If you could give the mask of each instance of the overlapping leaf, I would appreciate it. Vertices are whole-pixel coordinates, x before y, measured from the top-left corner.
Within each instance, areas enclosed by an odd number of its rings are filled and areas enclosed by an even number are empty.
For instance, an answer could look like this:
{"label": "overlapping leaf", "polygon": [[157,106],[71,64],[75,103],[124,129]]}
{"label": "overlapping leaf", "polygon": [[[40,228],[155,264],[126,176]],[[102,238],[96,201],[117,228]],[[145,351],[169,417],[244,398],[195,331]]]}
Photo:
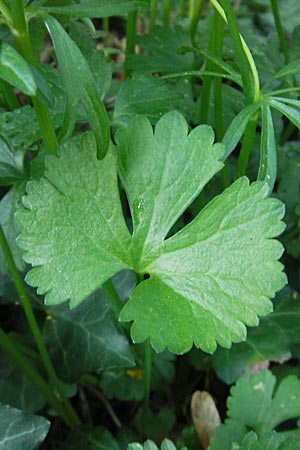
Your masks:
{"label": "overlapping leaf", "polygon": [[213,361],[214,367],[219,377],[228,384],[235,382],[237,378],[247,371],[251,365],[264,361],[282,360],[291,357],[291,345],[299,343],[300,339],[299,331],[300,313],[300,301],[292,292],[283,290],[276,297],[274,303],[275,309],[273,313],[261,319],[259,326],[248,330],[247,341],[233,345],[231,349],[223,349],[219,348],[213,357]]}
{"label": "overlapping leaf", "polygon": [[[282,381],[274,395],[275,377],[271,372],[266,370],[254,375],[241,377],[234,388],[231,389],[231,395],[228,400],[228,418],[225,423],[217,428],[211,442],[210,450],[219,450],[220,446],[225,450],[231,450],[234,442],[241,444],[245,435],[251,430],[261,437],[265,435],[269,435],[275,427],[287,420],[300,417],[300,383],[298,378],[292,375],[287,377]],[[284,433],[281,433],[281,442],[285,441]],[[295,430],[296,435],[299,437],[299,430]]]}
{"label": "overlapping leaf", "polygon": [[132,366],[134,362],[128,340],[116,319],[102,290],[98,290],[76,309],[70,310],[66,304],[50,308],[44,331],[43,336],[49,347],[49,351],[57,371],[61,379],[68,382],[77,382],[82,374],[94,371],[121,369]]}
{"label": "overlapping leaf", "polygon": [[30,414],[27,414],[17,409],[1,404],[0,407],[0,450],[12,450],[19,449],[34,450],[41,444],[47,434],[50,425],[49,421],[42,417]]}
{"label": "overlapping leaf", "polygon": [[133,233],[131,237],[123,219],[119,197],[116,172],[116,160],[112,146],[104,160],[97,161],[94,142],[90,135],[85,139],[80,149],[70,145],[64,148],[60,158],[52,157],[48,159],[46,177],[29,183],[24,201],[25,210],[18,215],[23,232],[19,241],[25,251],[25,260],[36,267],[27,274],[27,283],[38,287],[38,292],[46,295],[46,303],[55,304],[71,299],[71,306],[75,306],[116,272],[127,267],[142,275],[149,274],[150,278],[143,281],[136,287],[121,313],[121,320],[133,321],[132,334],[134,342],[141,342],[150,337],[152,345],[158,352],[167,347],[173,352],[182,353],[190,349],[193,343],[208,352],[214,352],[217,342],[229,348],[231,342],[245,339],[246,331],[245,325],[258,325],[258,315],[265,315],[273,309],[269,298],[286,283],[279,260],[283,247],[274,239],[282,230],[283,205],[277,200],[268,198],[268,186],[262,182],[250,184],[246,178],[240,179],[206,206],[191,224],[175,235],[166,239],[171,227],[200,192],[203,187],[222,166],[223,145],[213,143],[214,137],[212,129],[204,125],[198,127],[188,134],[188,125],[179,113],[173,112],[163,116],[157,124],[154,133],[148,119],[139,117],[117,135],[120,176],[128,197],[133,223]]}

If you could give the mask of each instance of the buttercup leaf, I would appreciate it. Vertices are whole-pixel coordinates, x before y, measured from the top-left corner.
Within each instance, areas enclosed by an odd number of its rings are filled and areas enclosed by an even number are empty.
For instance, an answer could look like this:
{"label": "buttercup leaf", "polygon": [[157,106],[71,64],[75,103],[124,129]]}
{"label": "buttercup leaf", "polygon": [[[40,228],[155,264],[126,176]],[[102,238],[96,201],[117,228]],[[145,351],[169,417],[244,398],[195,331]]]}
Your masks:
{"label": "buttercup leaf", "polygon": [[48,157],[45,178],[29,183],[24,201],[25,209],[18,214],[18,221],[23,232],[18,242],[25,251],[24,259],[35,267],[28,273],[26,280],[46,297],[47,304],[57,304],[69,299],[73,308],[115,273],[126,268],[140,274],[150,276],[135,288],[119,316],[122,321],[133,321],[131,333],[134,342],[141,342],[149,338],[155,350],[161,351],[167,347],[173,352],[182,353],[189,350],[193,343],[207,352],[214,352],[218,343],[226,347],[246,338],[246,325],[257,325],[259,315],[267,315],[272,309],[271,297],[287,282],[278,259],[282,253],[282,245],[273,239],[282,232],[284,208],[280,200],[268,198],[268,186],[263,182],[250,183],[246,178],[241,178],[208,204],[189,225],[173,236],[167,237],[170,229],[206,184],[222,166],[224,147],[220,144],[213,144],[214,136],[211,127],[202,124],[189,133],[187,123],[179,113],[171,112],[162,117],[157,124],[154,132],[147,118],[139,117],[117,134],[120,176],[128,198],[133,224],[132,237],[128,232],[122,212],[117,183],[117,164],[113,146],[102,161],[97,161],[95,143],[89,134],[84,140],[80,149],[68,143],[62,150],[61,157]]}

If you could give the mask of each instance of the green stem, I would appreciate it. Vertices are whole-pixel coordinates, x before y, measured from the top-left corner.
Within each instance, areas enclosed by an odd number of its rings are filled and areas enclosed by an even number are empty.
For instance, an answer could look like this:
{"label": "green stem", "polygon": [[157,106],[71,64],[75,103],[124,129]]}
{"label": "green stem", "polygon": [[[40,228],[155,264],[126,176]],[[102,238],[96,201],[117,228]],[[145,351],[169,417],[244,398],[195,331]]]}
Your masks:
{"label": "green stem", "polygon": [[153,31],[153,27],[154,28],[157,16],[158,2],[158,0],[152,0],[151,3],[151,12],[149,28],[149,31],[150,35]]}
{"label": "green stem", "polygon": [[256,129],[258,117],[258,112],[256,112],[250,119],[248,123],[243,137],[242,144],[235,176],[235,180],[245,174],[251,151],[253,147],[253,143],[255,138]]}
{"label": "green stem", "polygon": [[[203,79],[203,83],[201,89],[200,106],[199,119],[199,123],[203,123],[206,124],[208,119],[208,115],[210,99],[211,88],[212,76],[207,74]],[[213,19],[213,22],[211,30],[209,42],[208,49],[212,54],[215,49],[215,44],[216,34],[217,28],[216,28],[218,17],[218,13],[215,11]],[[213,71],[215,66],[209,59],[206,63],[206,68],[207,72]]]}
{"label": "green stem", "polygon": [[117,316],[118,318],[123,306],[123,304],[111,280],[109,280],[103,284],[103,289],[107,296],[113,309]]}
{"label": "green stem", "polygon": [[163,25],[164,27],[168,27],[170,23],[170,18],[171,4],[171,0],[163,0]]}
{"label": "green stem", "polygon": [[62,387],[61,383],[56,374],[43,340],[34,314],[21,277],[14,262],[12,254],[9,247],[1,225],[0,226],[0,244],[2,249],[11,274],[28,322],[31,331],[42,361],[51,381],[57,392],[63,404],[73,426],[79,425],[80,421],[75,411],[66,397]]}
{"label": "green stem", "polygon": [[152,350],[149,338],[145,344],[145,365],[144,367],[145,371],[144,382],[145,390],[144,405],[147,409],[149,406],[149,402],[151,387],[152,367]]}
{"label": "green stem", "polygon": [[[125,54],[126,56],[131,55],[135,53],[136,34],[137,24],[137,12],[136,10],[129,13],[126,28],[126,45]],[[126,69],[126,76],[127,78],[130,74]]]}
{"label": "green stem", "polygon": [[286,65],[289,61],[289,53],[286,40],[285,38],[281,20],[278,5],[278,0],[271,0],[272,11],[274,16],[275,24],[281,47],[282,51],[284,55]]}
{"label": "green stem", "polygon": [[192,43],[194,43],[195,37],[197,30],[198,25],[200,18],[202,9],[204,2],[204,0],[198,0],[195,6],[194,7],[193,14],[191,18],[190,33]]}
{"label": "green stem", "polygon": [[[23,2],[22,0],[10,0],[12,17],[12,23],[10,27],[21,54],[28,63],[35,67],[37,66],[31,42],[25,17]],[[43,105],[37,97],[31,97],[32,101],[37,117],[47,152],[51,154],[57,154],[57,143],[56,136],[49,112],[45,105]]]}
{"label": "green stem", "polygon": [[[220,0],[220,3],[216,0],[210,0],[225,22],[228,23],[234,46],[243,81],[244,89],[247,103],[251,103],[259,100],[260,94],[260,86],[258,73],[251,53],[246,43],[241,35],[240,35],[235,15],[229,0]],[[219,4],[223,4],[223,7]],[[248,71],[250,66],[250,72]]]}
{"label": "green stem", "polygon": [[[216,140],[220,142],[222,141],[224,133],[223,106],[223,97],[222,78],[218,77],[214,77],[214,116],[216,136]],[[216,56],[221,58],[223,49],[224,27],[224,23],[220,15],[216,13],[215,31],[214,52]],[[229,162],[225,161],[224,166],[222,170],[222,177],[224,189],[230,185],[230,177],[228,163]]]}
{"label": "green stem", "polygon": [[12,110],[16,109],[20,107],[20,105],[15,95],[13,87],[8,83],[5,81],[1,79],[0,82],[0,89],[7,104],[9,109]]}
{"label": "green stem", "polygon": [[[222,79],[215,77],[214,80],[214,107],[215,125],[216,135],[217,141],[221,141],[223,137],[224,132],[223,113],[223,98]],[[224,24],[220,15],[216,12],[214,21],[215,29],[214,52],[215,55],[220,58],[222,57],[223,44],[224,30]],[[212,68],[215,70],[215,67]]]}
{"label": "green stem", "polygon": [[0,327],[0,344],[6,353],[7,352],[14,361],[38,389],[46,400],[57,412],[68,426],[72,428],[72,423],[65,411],[62,404],[59,400],[53,393],[49,386],[43,379],[30,363],[26,357],[20,353],[14,343],[8,335]]}
{"label": "green stem", "polygon": [[109,19],[108,17],[104,17],[103,20],[103,30],[104,30],[106,34],[105,36],[104,43],[106,47],[110,46],[110,32],[109,23]]}

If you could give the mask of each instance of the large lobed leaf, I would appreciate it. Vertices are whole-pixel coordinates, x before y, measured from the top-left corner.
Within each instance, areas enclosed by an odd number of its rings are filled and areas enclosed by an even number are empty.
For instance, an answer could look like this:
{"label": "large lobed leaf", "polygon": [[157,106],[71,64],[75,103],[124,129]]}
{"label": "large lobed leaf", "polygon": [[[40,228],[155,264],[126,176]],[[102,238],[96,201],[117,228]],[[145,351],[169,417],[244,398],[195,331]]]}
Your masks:
{"label": "large lobed leaf", "polygon": [[24,205],[26,209],[17,215],[23,232],[18,242],[25,250],[25,260],[35,266],[26,277],[27,283],[38,287],[38,292],[46,295],[46,304],[58,304],[70,298],[71,307],[75,306],[116,272],[128,268],[142,275],[149,274],[150,278],[143,281],[134,289],[120,316],[121,320],[134,321],[131,332],[134,342],[141,342],[149,338],[155,350],[160,351],[167,347],[173,352],[182,353],[190,349],[193,343],[207,352],[214,352],[217,342],[226,347],[246,338],[246,325],[258,325],[258,315],[267,315],[273,308],[269,299],[287,282],[278,259],[282,253],[282,245],[273,239],[284,229],[282,219],[284,208],[280,201],[268,198],[268,186],[262,182],[250,184],[246,178],[239,179],[205,207],[191,223],[177,234],[166,239],[172,226],[216,172],[222,168],[223,145],[213,143],[214,137],[212,129],[204,124],[189,133],[187,123],[179,113],[171,112],[161,118],[153,131],[149,121],[141,116],[118,133],[119,173],[128,198],[133,222],[133,233],[131,237],[123,219],[118,190],[116,157],[112,146],[103,161],[97,161],[95,143],[90,135],[85,138],[80,148],[68,144],[63,149],[59,158],[50,157],[47,162],[47,169],[44,179],[28,183]]}

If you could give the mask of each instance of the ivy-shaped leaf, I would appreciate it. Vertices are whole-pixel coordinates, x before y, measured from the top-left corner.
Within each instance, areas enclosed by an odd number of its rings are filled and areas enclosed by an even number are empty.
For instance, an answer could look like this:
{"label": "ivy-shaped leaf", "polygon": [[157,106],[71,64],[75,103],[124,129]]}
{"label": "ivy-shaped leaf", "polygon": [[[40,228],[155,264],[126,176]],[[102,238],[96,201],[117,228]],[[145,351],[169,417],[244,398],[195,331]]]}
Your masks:
{"label": "ivy-shaped leaf", "polygon": [[134,321],[131,332],[134,342],[142,342],[149,337],[155,350],[160,351],[167,347],[173,352],[182,353],[190,349],[193,343],[207,352],[214,352],[217,342],[228,348],[232,343],[246,339],[246,325],[258,325],[258,315],[266,315],[273,309],[270,299],[286,282],[279,259],[282,253],[282,244],[272,239],[282,232],[284,226],[281,220],[285,209],[279,200],[268,198],[268,186],[261,181],[249,185],[247,178],[241,178],[208,204],[191,223],[178,233],[166,239],[170,229],[215,173],[222,168],[223,145],[213,143],[214,137],[212,129],[203,124],[188,134],[188,125],[179,113],[171,112],[162,117],[153,131],[147,118],[139,117],[117,135],[120,176],[128,197],[133,223],[133,235],[129,234],[122,212],[118,189],[116,156],[113,146],[102,161],[97,161],[95,143],[90,134],[85,138],[80,148],[69,144],[64,147],[59,158],[48,157],[45,177],[38,181],[29,182],[24,200],[25,209],[17,215],[23,233],[18,241],[25,250],[25,260],[36,267],[27,274],[26,281],[33,286],[38,286],[38,292],[46,295],[46,304],[58,304],[70,298],[71,307],[75,306],[116,272],[127,268],[142,275],[149,274],[150,278],[143,281],[134,289],[120,316],[121,320]]}
{"label": "ivy-shaped leaf", "polygon": [[[228,408],[228,419],[216,429],[215,434],[211,441],[210,450],[219,450],[220,446],[224,450],[231,450],[234,442],[240,445],[248,431],[252,430],[260,437],[270,433],[278,425],[287,420],[300,417],[300,381],[296,376],[292,375],[283,379],[274,396],[274,390],[276,379],[271,372],[266,370],[254,375],[241,377],[236,384],[231,390],[231,395],[228,400],[227,404]],[[278,433],[283,437],[285,433]],[[299,434],[299,429],[294,431]],[[245,448],[237,446],[233,448]]]}
{"label": "ivy-shaped leaf", "polygon": [[21,449],[32,450],[36,449],[41,444],[48,432],[50,424],[48,420],[42,417],[27,413],[23,413],[23,411],[13,408],[7,405],[0,404],[0,450],[6,450]]}

